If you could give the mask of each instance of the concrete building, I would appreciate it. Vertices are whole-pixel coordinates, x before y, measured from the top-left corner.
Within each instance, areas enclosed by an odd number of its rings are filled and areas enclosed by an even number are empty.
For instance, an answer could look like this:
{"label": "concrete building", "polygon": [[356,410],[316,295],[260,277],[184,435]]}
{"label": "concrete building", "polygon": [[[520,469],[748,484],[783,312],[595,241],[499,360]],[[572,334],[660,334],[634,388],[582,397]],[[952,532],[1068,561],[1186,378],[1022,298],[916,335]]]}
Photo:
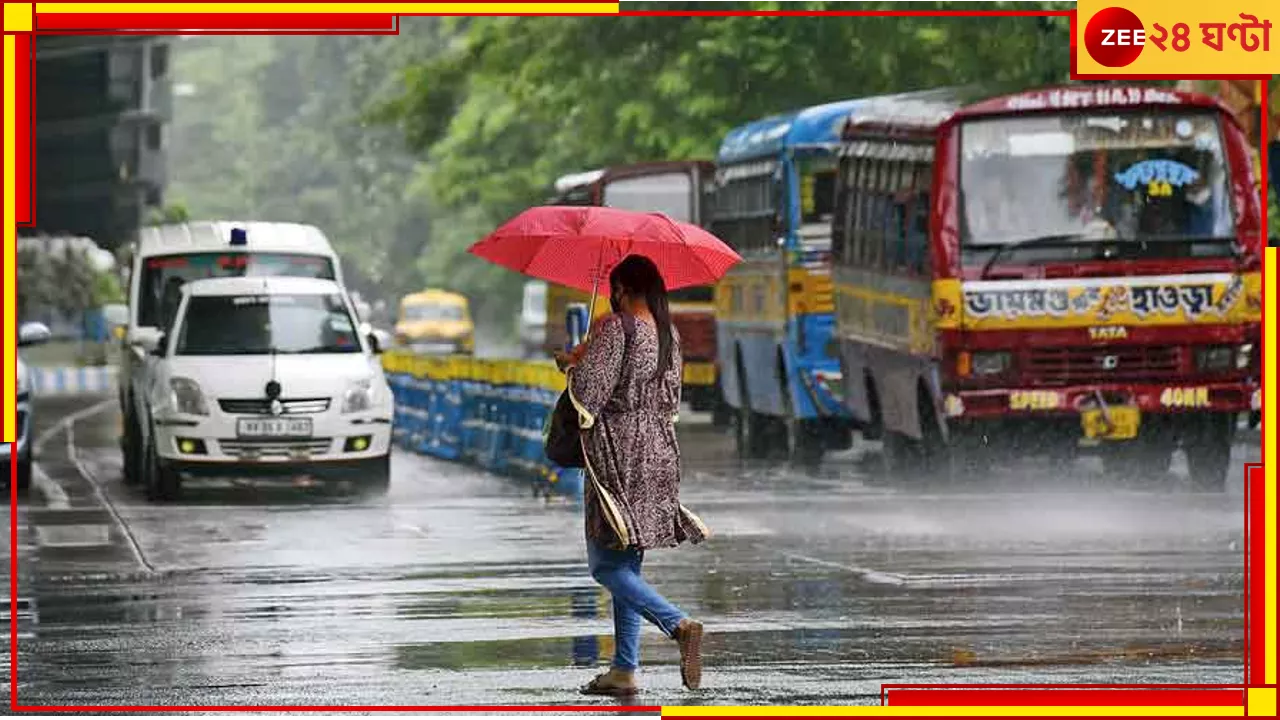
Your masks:
{"label": "concrete building", "polygon": [[30,233],[91,236],[102,247],[113,249],[130,241],[149,210],[161,206],[167,181],[166,164],[166,126],[172,117],[172,90],[169,69],[169,38],[136,36],[38,36],[36,53],[36,229]]}

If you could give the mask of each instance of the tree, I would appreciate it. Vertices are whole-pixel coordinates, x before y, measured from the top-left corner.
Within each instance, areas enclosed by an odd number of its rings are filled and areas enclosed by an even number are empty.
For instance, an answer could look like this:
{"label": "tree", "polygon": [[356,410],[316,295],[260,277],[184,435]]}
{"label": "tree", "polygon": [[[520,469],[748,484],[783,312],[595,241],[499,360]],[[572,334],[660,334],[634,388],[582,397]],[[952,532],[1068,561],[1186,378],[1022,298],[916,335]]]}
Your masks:
{"label": "tree", "polygon": [[[509,308],[518,300],[518,284],[464,256],[465,247],[511,215],[545,198],[556,175],[603,165],[651,160],[713,157],[722,134],[738,123],[784,110],[838,99],[981,81],[1014,82],[1030,85],[1069,79],[1069,24],[1066,18],[724,17],[481,17],[452,20],[443,27],[456,36],[447,50],[407,66],[401,94],[371,111],[370,118],[399,125],[410,147],[427,155],[429,171],[418,176],[434,206],[433,235],[423,263],[428,274],[443,273]],[[752,7],[836,8],[838,3],[754,3]],[[639,4],[628,8],[699,9],[698,4]],[[997,3],[1004,7],[1027,8],[1025,3]]]}

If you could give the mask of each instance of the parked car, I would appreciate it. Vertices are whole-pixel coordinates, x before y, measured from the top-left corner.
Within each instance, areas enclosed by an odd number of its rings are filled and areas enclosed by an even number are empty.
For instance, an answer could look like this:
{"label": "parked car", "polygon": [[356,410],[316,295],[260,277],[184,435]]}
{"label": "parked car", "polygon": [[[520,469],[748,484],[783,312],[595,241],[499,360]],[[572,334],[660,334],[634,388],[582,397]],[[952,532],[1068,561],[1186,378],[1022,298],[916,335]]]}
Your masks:
{"label": "parked car", "polygon": [[306,475],[321,481],[344,481],[380,493],[388,488],[393,399],[381,366],[377,342],[361,335],[353,307],[339,284],[330,280],[277,277],[201,279],[185,285],[171,329],[148,348],[145,428],[140,471],[149,499],[168,500],[178,495],[185,476],[265,479]]}
{"label": "parked car", "polygon": [[17,365],[16,422],[15,442],[0,442],[0,463],[4,468],[4,486],[8,487],[9,469],[12,457],[17,457],[17,487],[20,492],[26,492],[30,487],[32,472],[33,455],[31,438],[33,419],[31,402],[32,382],[30,370],[22,359],[21,348],[47,342],[51,337],[51,330],[41,322],[27,322],[19,328],[17,343],[19,350]]}

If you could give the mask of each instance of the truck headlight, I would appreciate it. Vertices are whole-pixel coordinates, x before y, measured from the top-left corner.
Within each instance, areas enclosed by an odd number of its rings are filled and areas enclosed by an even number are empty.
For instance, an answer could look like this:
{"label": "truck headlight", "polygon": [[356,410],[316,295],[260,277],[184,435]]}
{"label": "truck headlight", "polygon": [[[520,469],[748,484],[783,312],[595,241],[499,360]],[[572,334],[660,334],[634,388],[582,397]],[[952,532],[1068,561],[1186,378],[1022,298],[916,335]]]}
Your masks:
{"label": "truck headlight", "polygon": [[971,362],[972,374],[976,376],[997,375],[1003,373],[1009,369],[1011,362],[1011,355],[1007,352],[976,352],[972,354]]}
{"label": "truck headlight", "polygon": [[1252,364],[1254,353],[1254,345],[1250,343],[1244,344],[1238,347],[1236,353],[1235,364],[1237,369],[1242,370],[1249,368]]}
{"label": "truck headlight", "polygon": [[187,378],[175,377],[170,380],[170,402],[175,411],[180,414],[203,416],[208,415],[208,411],[204,396],[198,384],[193,380]]}
{"label": "truck headlight", "polygon": [[347,414],[367,411],[373,408],[377,402],[377,391],[371,380],[366,379],[353,383],[347,390],[344,396],[342,408],[342,413]]}

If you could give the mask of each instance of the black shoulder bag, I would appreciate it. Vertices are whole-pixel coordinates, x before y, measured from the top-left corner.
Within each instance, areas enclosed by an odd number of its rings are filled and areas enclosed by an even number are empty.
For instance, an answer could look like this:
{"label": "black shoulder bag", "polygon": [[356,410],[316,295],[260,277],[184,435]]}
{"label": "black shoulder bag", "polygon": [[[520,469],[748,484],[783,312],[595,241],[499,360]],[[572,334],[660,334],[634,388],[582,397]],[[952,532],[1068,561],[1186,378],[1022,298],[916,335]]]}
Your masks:
{"label": "black shoulder bag", "polygon": [[[586,464],[581,437],[581,431],[579,414],[571,401],[568,387],[559,398],[548,420],[544,433],[544,448],[546,456],[550,461],[563,468],[585,468]],[[628,358],[632,337],[634,333],[634,318],[623,313],[622,318],[625,339],[622,362],[625,367]]]}

